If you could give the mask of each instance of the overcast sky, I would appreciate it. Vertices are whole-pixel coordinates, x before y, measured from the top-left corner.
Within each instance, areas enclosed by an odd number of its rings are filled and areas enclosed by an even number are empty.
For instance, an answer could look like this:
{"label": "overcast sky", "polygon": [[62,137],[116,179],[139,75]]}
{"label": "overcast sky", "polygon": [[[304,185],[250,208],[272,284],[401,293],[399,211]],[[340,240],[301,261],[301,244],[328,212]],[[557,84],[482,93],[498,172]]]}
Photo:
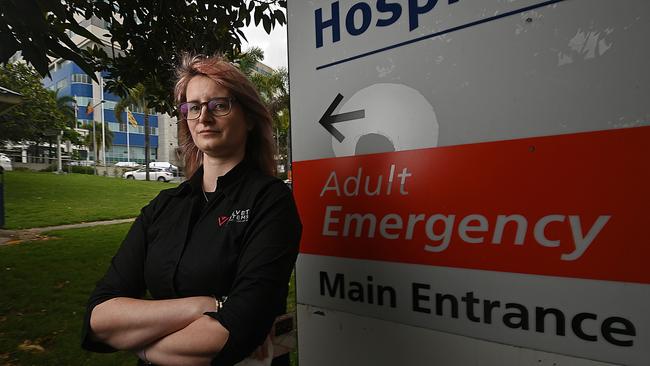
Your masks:
{"label": "overcast sky", "polygon": [[250,26],[243,29],[244,33],[248,39],[248,43],[242,40],[242,49],[246,50],[254,46],[261,48],[264,52],[264,58],[263,62],[269,66],[276,69],[280,67],[287,67],[287,44],[286,25],[282,26],[276,26],[272,31],[270,35],[265,32],[261,22],[259,27],[255,27],[253,21]]}

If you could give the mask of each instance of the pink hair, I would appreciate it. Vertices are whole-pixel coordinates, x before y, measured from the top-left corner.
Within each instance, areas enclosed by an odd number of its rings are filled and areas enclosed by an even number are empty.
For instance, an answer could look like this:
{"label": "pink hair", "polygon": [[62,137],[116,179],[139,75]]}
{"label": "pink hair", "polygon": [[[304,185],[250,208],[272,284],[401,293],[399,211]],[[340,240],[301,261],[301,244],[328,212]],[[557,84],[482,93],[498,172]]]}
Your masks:
{"label": "pink hair", "polygon": [[[250,162],[262,171],[269,175],[276,175],[276,163],[274,159],[275,149],[272,132],[272,118],[270,112],[262,101],[255,87],[241,71],[219,55],[211,56],[184,54],[176,72],[178,80],[174,92],[174,98],[177,106],[186,101],[186,92],[188,83],[194,76],[203,75],[213,80],[229,91],[243,109],[247,124],[253,128],[248,132],[244,159]],[[185,174],[189,179],[203,162],[203,154],[194,143],[186,120],[179,113],[179,145],[185,164]]]}

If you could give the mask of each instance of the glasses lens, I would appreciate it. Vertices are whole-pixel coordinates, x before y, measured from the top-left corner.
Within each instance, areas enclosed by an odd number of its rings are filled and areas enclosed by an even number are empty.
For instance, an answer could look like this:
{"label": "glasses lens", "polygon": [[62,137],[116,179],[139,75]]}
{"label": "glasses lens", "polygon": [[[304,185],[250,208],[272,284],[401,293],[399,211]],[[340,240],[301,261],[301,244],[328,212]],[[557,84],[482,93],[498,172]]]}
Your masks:
{"label": "glasses lens", "polygon": [[182,103],[180,106],[180,110],[181,114],[184,118],[187,118],[188,112],[188,103]]}
{"label": "glasses lens", "polygon": [[230,100],[227,98],[216,98],[208,101],[208,110],[216,116],[222,116],[227,115],[230,111]]}
{"label": "glasses lens", "polygon": [[181,112],[185,117],[186,119],[190,120],[199,118],[201,113],[202,105],[199,103],[191,102],[187,102],[182,105],[181,106]]}

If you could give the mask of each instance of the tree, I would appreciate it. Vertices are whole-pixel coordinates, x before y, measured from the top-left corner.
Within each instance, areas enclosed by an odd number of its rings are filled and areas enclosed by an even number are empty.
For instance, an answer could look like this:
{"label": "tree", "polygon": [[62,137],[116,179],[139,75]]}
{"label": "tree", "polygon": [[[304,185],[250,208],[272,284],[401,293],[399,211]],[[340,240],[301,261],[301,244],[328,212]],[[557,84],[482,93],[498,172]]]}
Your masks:
{"label": "tree", "polygon": [[0,12],[0,63],[6,63],[11,56],[20,50],[25,59],[43,76],[48,75],[49,57],[61,58],[73,61],[91,76],[98,65],[92,51],[81,49],[71,41],[69,32],[74,32],[100,45],[101,41],[78,23],[74,15],[80,15],[89,18],[93,11],[93,2],[85,1],[4,0]]}
{"label": "tree", "polygon": [[[134,87],[128,89],[127,96],[122,98],[116,105],[114,110],[116,118],[120,124],[124,123],[122,115],[128,106],[136,106],[140,108],[144,111],[144,116],[145,158],[145,176],[147,181],[151,180],[149,176],[150,142],[149,114],[151,111],[147,104],[147,90],[143,84],[139,84]],[[116,86],[120,88],[125,86]]]}
{"label": "tree", "polygon": [[73,96],[63,95],[58,95],[58,90],[56,91],[49,91],[49,92],[55,100],[57,108],[62,114],[63,120],[67,127],[64,131],[62,138],[72,143],[78,145],[83,143],[81,136],[75,129],[77,123],[76,108],[76,101]]}
{"label": "tree", "polygon": [[[175,108],[170,91],[174,80],[174,68],[182,51],[209,54],[217,52],[231,56],[239,52],[244,35],[241,29],[253,21],[257,25],[261,23],[268,33],[277,24],[285,24],[286,18],[282,8],[286,8],[286,1],[262,0],[198,1],[152,0],[118,0],[96,1],[62,0],[56,1],[34,0],[7,0],[2,3],[0,19],[0,63],[6,62],[17,50],[44,76],[48,74],[48,55],[74,61],[95,79],[93,71],[106,70],[112,79],[119,80],[127,89],[119,88],[110,90],[121,97],[127,97],[128,89],[143,84],[147,91],[147,103],[149,107],[172,114]],[[70,39],[68,32],[73,32],[102,45],[101,41],[84,29],[74,15],[89,19],[94,16],[108,23],[107,45],[90,49],[79,49]]]}
{"label": "tree", "polygon": [[[98,151],[102,149],[102,144],[104,139],[106,143],[104,148],[109,149],[112,145],[113,137],[113,133],[107,128],[105,128],[103,140],[101,132],[102,128],[101,123],[102,122],[92,121],[93,122],[84,124],[83,128],[89,130],[83,140],[83,144],[91,151],[94,145],[98,150],[93,152],[95,162],[99,161]],[[93,123],[95,130],[94,138],[95,140],[93,145]]]}
{"label": "tree", "polygon": [[280,68],[267,75],[259,73],[251,75],[250,79],[257,88],[263,100],[269,109],[273,118],[278,152],[281,157],[286,157],[286,164],[290,163],[291,158],[290,143],[290,122],[288,73],[286,68]]}
{"label": "tree", "polygon": [[253,83],[270,112],[273,119],[277,149],[280,156],[286,156],[288,161],[290,160],[289,111],[288,73],[285,67],[275,70],[270,74],[258,73],[254,72],[256,64],[264,59],[264,52],[258,47],[252,47],[245,52],[236,54],[234,60],[234,62],[238,67]]}
{"label": "tree", "polygon": [[258,47],[252,47],[245,52],[233,55],[233,62],[238,66],[239,70],[243,73],[250,79],[256,66],[257,62],[261,62],[264,58],[264,53],[262,49]]}
{"label": "tree", "polygon": [[41,76],[31,67],[23,63],[9,64],[0,67],[0,84],[22,94],[23,102],[0,117],[0,143],[30,141],[37,145],[44,142],[52,142],[55,135],[61,131],[72,135],[74,131],[70,124],[69,114],[57,106],[56,94],[49,90],[45,89],[41,83]]}

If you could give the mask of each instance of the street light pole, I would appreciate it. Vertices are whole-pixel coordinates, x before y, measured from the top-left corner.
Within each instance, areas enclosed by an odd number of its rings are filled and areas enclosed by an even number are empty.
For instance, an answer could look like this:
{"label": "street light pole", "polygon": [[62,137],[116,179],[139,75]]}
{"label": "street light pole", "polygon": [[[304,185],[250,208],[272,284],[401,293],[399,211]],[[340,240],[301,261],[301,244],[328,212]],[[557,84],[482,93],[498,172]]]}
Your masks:
{"label": "street light pole", "polygon": [[[102,153],[103,157],[102,160],[104,168],[104,171],[106,171],[106,163],[105,134],[104,111],[104,105],[102,102],[101,109],[101,115],[100,119],[102,128]],[[100,95],[101,100],[104,101],[104,82],[100,71],[99,73]]]}

